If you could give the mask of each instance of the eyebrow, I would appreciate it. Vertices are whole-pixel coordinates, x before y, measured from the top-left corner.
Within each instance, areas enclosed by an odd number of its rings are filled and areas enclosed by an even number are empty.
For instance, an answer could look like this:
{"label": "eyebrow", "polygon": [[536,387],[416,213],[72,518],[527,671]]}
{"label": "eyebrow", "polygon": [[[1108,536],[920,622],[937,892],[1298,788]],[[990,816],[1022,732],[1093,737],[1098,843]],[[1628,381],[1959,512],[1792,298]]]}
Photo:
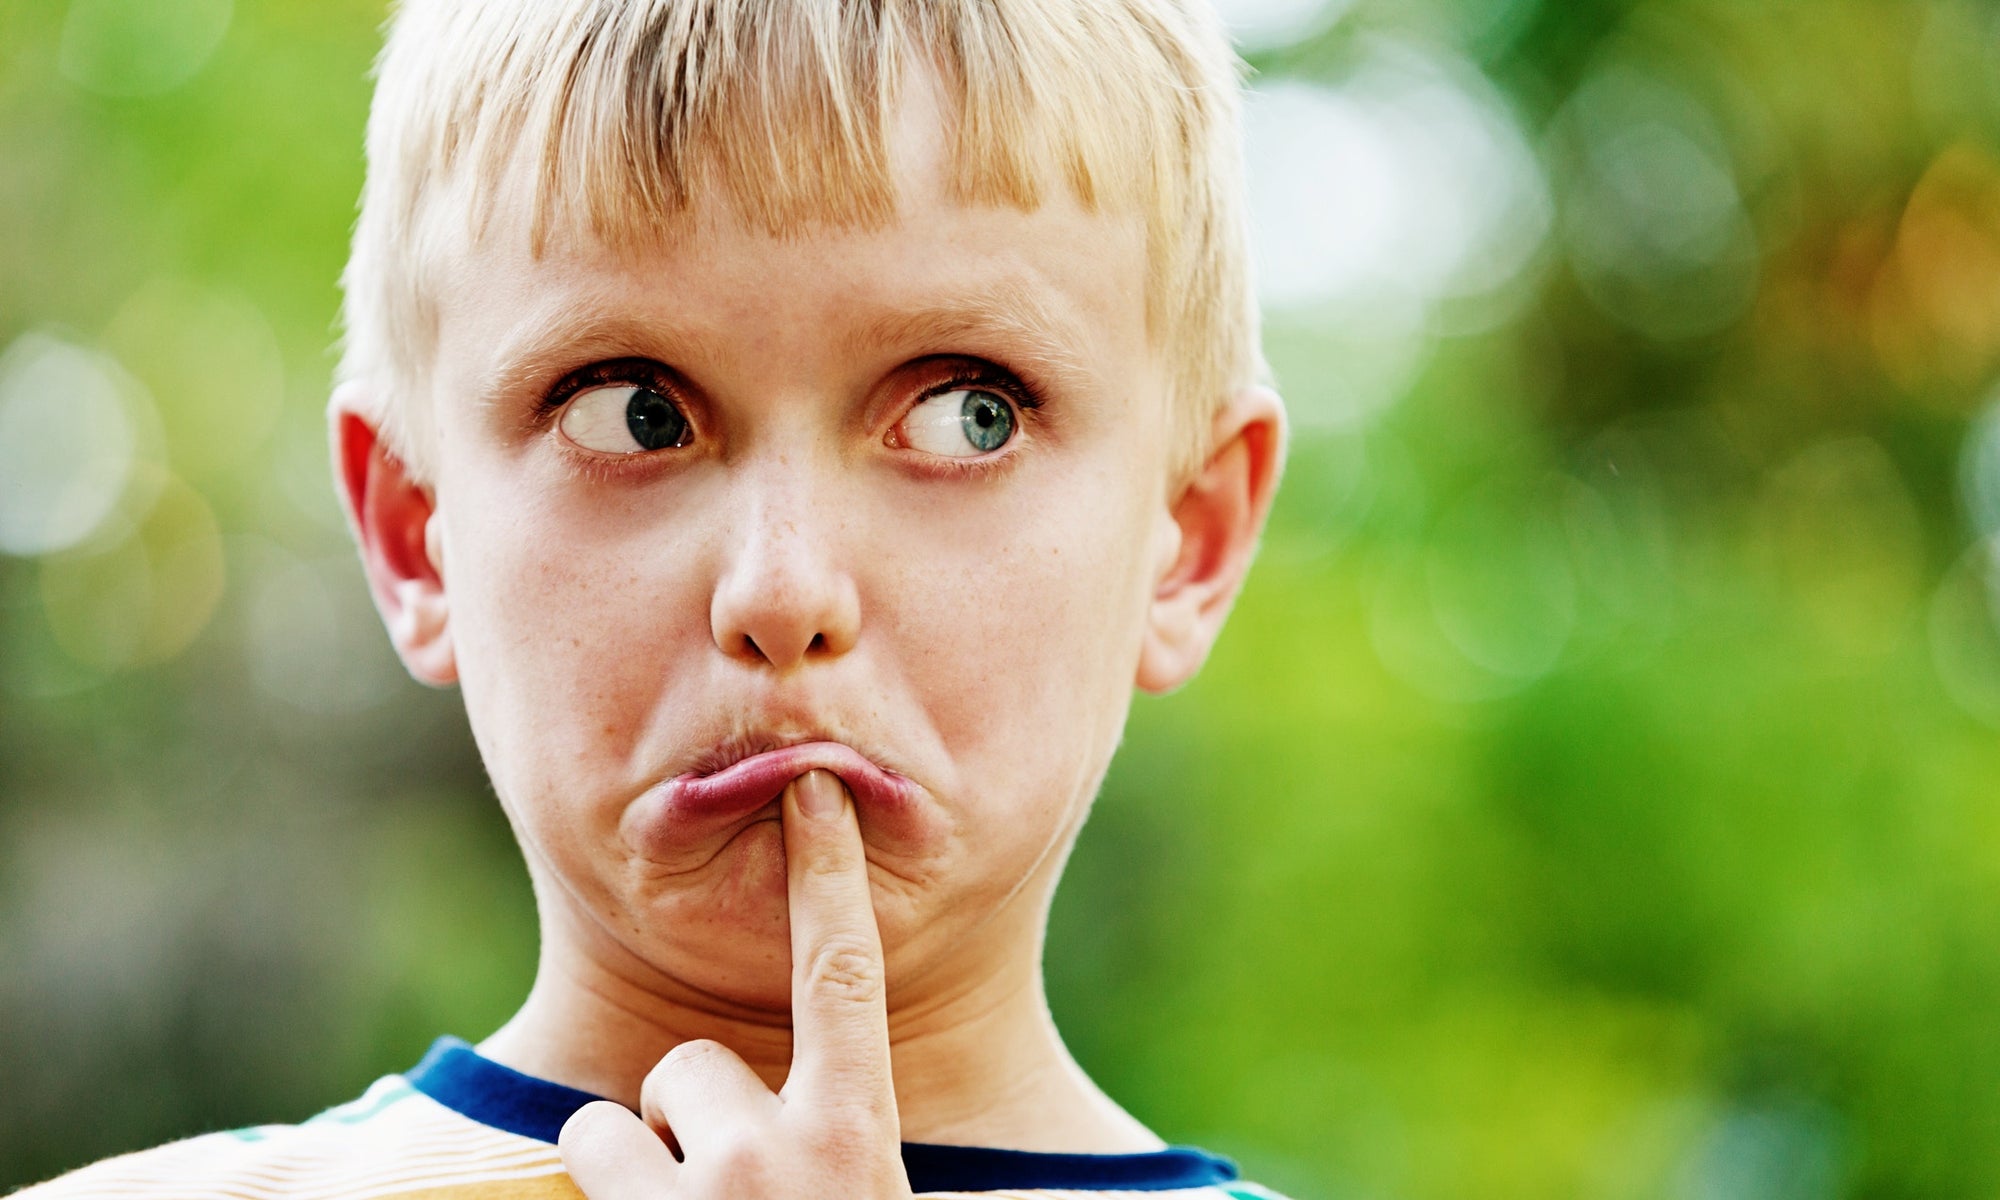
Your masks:
{"label": "eyebrow", "polygon": [[[961,342],[975,358],[980,343],[997,338],[1011,364],[1060,387],[1077,386],[1092,373],[1077,348],[1080,338],[1072,325],[1030,287],[1009,280],[917,307],[890,312],[864,325],[855,342],[862,348],[885,354],[925,345],[942,354]],[[578,301],[528,324],[535,332],[504,345],[479,394],[484,405],[494,406],[549,385],[563,374],[591,362],[616,357],[654,357],[670,363],[685,361],[696,352],[689,339],[664,322],[640,320],[607,310],[595,302]]]}
{"label": "eyebrow", "polygon": [[686,350],[685,340],[656,322],[639,321],[588,302],[576,302],[532,323],[533,333],[504,344],[496,359],[499,365],[487,374],[479,396],[487,407],[507,403],[519,395],[547,387],[566,374],[597,360],[625,357],[652,357],[674,362]]}
{"label": "eyebrow", "polygon": [[870,324],[861,336],[862,345],[881,351],[892,351],[913,345],[930,344],[945,345],[997,335],[1023,367],[1059,382],[1075,383],[1087,378],[1091,370],[1076,348],[1081,340],[1071,323],[1063,319],[1038,293],[1019,282],[1007,281],[915,309],[894,312]]}

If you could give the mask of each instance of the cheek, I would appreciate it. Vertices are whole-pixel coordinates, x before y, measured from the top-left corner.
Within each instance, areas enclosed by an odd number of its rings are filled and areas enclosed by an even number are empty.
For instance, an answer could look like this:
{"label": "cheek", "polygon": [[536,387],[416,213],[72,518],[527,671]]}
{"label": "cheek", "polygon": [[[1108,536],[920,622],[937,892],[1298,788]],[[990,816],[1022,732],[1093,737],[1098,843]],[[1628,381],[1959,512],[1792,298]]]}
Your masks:
{"label": "cheek", "polygon": [[631,761],[636,748],[646,743],[645,725],[662,718],[660,698],[673,677],[672,664],[687,661],[707,639],[706,604],[695,594],[675,594],[676,572],[647,572],[630,539],[608,532],[608,523],[566,520],[560,506],[523,504],[518,497],[496,496],[455,509],[449,529],[455,561],[449,564],[453,631],[466,707],[488,767],[504,802],[566,794],[587,795],[644,783],[643,764]]}
{"label": "cheek", "polygon": [[1131,691],[1147,589],[1142,512],[1117,507],[1117,489],[1040,486],[957,522],[932,522],[920,535],[925,551],[880,579],[876,610],[894,613],[889,629],[897,658],[970,793],[997,791],[1010,795],[1009,805],[1042,804],[1067,808],[1092,783],[1116,744]]}

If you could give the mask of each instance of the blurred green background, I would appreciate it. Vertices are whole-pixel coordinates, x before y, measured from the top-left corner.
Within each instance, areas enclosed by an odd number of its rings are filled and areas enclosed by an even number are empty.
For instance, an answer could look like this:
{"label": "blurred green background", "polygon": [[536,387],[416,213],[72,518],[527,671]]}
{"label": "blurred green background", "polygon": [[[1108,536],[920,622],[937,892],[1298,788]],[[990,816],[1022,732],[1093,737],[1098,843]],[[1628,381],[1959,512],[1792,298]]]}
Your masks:
{"label": "blurred green background", "polygon": [[[1224,6],[1257,73],[1247,121],[1271,359],[1296,415],[1298,443],[1265,555],[1207,674],[1176,698],[1143,701],[1059,901],[1048,959],[1054,1009],[1085,1066],[1156,1129],[1238,1156],[1251,1175],[1305,1198],[1985,1198],[2000,1193],[2000,583],[1989,548],[2000,508],[2000,5],[1966,0],[1238,0]],[[0,1191],[110,1153],[212,1128],[303,1117],[414,1061],[435,1033],[486,1034],[524,994],[535,951],[531,898],[453,697],[403,678],[370,611],[326,478],[321,414],[381,0],[7,0],[0,4]]]}

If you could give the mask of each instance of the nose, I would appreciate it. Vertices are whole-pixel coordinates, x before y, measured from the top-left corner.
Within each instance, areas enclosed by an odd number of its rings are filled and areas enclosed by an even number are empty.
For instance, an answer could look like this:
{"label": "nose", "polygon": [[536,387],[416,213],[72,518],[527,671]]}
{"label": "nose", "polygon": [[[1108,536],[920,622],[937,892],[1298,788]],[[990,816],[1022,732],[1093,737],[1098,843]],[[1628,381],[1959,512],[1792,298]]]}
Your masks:
{"label": "nose", "polygon": [[837,563],[830,530],[819,527],[805,498],[794,493],[759,499],[746,525],[738,526],[710,606],[713,641],[724,654],[745,663],[789,671],[817,659],[834,659],[850,651],[859,635],[860,601],[854,579]]}

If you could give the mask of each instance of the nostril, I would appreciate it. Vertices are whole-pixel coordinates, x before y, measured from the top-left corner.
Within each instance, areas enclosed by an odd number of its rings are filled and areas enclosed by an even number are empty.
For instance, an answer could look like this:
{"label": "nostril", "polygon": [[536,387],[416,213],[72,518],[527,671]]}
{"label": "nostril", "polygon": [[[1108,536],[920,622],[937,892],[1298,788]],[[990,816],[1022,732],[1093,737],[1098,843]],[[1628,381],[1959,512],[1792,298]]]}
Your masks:
{"label": "nostril", "polygon": [[824,652],[827,647],[825,637],[823,633],[816,633],[809,642],[807,649],[808,653],[817,652]]}

